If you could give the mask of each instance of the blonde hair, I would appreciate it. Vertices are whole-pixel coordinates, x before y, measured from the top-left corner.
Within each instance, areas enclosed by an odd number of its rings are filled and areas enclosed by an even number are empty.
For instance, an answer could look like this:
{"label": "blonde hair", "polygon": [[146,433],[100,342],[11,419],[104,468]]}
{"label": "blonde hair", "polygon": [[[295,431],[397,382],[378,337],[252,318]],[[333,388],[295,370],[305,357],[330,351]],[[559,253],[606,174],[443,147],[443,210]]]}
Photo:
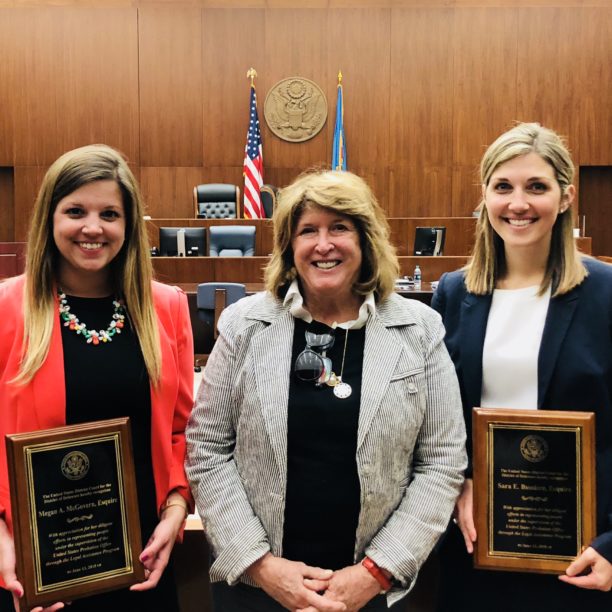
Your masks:
{"label": "blonde hair", "polygon": [[32,379],[48,355],[54,321],[57,314],[55,303],[56,270],[59,254],[53,238],[53,215],[59,201],[84,185],[100,180],[114,180],[121,191],[126,221],[125,240],[119,252],[110,264],[111,280],[115,294],[124,300],[131,324],[139,340],[148,374],[155,385],[159,382],[161,367],[160,345],[152,294],[152,269],[148,239],[143,219],[143,202],[138,185],[127,163],[117,151],[106,145],[97,144],[82,147],[65,153],[52,164],[43,179],[34,207],[29,234],[26,261],[26,278],[24,298],[24,354],[15,382],[26,383]]}
{"label": "blonde hair", "polygon": [[271,259],[265,271],[266,288],[276,296],[282,298],[290,283],[297,277],[291,244],[292,238],[302,213],[313,207],[319,207],[349,217],[355,224],[359,234],[362,253],[362,267],[360,276],[353,289],[356,294],[363,295],[374,292],[378,300],[382,301],[393,291],[396,279],[399,274],[399,266],[395,251],[389,240],[389,226],[384,213],[367,183],[361,178],[349,172],[323,170],[303,173],[291,184],[281,190],[273,216],[274,230],[274,245]]}
{"label": "blonde hair", "polygon": [[[566,195],[574,177],[574,166],[569,152],[561,137],[555,132],[536,123],[520,123],[497,138],[487,149],[480,163],[480,179],[484,188],[489,184],[492,174],[500,165],[518,157],[533,153],[539,156],[552,167],[562,195]],[[553,227],[549,254],[545,274],[540,287],[540,295],[550,287],[552,297],[566,293],[582,282],[588,273],[582,262],[573,235],[574,220],[572,206],[559,213]],[[472,293],[482,295],[492,293],[497,279],[506,273],[506,263],[503,242],[491,225],[483,197],[479,207],[480,215],[476,226],[474,251],[466,269],[466,288]]]}

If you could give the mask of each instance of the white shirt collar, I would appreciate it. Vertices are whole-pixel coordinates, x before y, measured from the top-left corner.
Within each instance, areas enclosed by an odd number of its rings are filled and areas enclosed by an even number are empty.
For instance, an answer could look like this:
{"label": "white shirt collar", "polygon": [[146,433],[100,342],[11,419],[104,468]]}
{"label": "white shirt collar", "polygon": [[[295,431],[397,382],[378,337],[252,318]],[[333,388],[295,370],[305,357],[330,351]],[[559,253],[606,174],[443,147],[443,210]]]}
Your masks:
{"label": "white shirt collar", "polygon": [[[304,301],[299,289],[298,281],[294,280],[291,284],[287,292],[282,304],[289,307],[289,312],[295,317],[310,323],[313,321],[313,317],[304,305]],[[340,323],[334,322],[331,327],[339,327],[343,329],[360,329],[365,325],[369,316],[374,316],[376,311],[374,295],[371,291],[364,299],[359,309],[358,315],[357,319]]]}

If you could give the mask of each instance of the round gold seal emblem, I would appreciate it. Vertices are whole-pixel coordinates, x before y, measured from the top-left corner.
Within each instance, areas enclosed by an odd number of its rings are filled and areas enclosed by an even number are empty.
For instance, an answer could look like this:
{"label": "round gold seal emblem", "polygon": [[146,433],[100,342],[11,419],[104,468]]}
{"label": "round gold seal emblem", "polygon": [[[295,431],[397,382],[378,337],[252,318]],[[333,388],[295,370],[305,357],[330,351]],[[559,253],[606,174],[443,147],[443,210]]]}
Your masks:
{"label": "round gold seal emblem", "polygon": [[290,77],[277,82],[269,91],[264,102],[264,116],[267,124],[271,131],[281,139],[291,142],[299,142],[307,140],[315,136],[324,126],[327,116],[327,101],[323,92],[317,84],[305,78],[299,77]]}
{"label": "round gold seal emblem", "polygon": [[548,456],[549,448],[548,444],[544,438],[536,435],[528,435],[521,440],[520,447],[521,455],[528,461],[535,463],[541,462]]}
{"label": "round gold seal emblem", "polygon": [[78,480],[83,478],[89,471],[90,463],[87,455],[79,451],[72,451],[64,456],[61,465],[61,471],[65,477],[71,480]]}

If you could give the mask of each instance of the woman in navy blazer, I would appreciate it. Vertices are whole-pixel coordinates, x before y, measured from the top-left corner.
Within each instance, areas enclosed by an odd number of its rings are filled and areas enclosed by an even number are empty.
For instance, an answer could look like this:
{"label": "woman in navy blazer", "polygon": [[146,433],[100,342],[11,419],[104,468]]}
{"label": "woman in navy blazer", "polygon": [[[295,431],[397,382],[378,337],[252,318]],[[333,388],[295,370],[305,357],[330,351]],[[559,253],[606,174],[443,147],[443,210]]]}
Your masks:
{"label": "woman in navy blazer", "polygon": [[[590,610],[612,610],[612,406],[612,266],[578,254],[572,234],[573,220],[570,207],[576,193],[572,184],[574,169],[569,153],[557,134],[536,124],[520,124],[498,138],[486,152],[481,163],[482,198],[473,257],[465,269],[442,276],[431,305],[442,315],[447,332],[445,341],[458,374],[468,434],[468,450],[471,456],[471,408],[482,405],[488,397],[498,407],[504,407],[504,379],[508,388],[527,386],[533,404],[507,407],[591,411],[596,413],[597,535],[588,548],[569,566],[563,576],[473,570],[471,555],[476,537],[472,512],[471,466],[440,552],[443,573],[439,610],[476,610],[558,612],[588,605]],[[516,362],[516,355],[498,342],[525,352],[533,365],[527,377],[519,373],[525,364]],[[533,348],[517,347],[513,337],[526,330]],[[532,312],[541,310],[540,322]],[[523,302],[521,292],[531,295]]]}

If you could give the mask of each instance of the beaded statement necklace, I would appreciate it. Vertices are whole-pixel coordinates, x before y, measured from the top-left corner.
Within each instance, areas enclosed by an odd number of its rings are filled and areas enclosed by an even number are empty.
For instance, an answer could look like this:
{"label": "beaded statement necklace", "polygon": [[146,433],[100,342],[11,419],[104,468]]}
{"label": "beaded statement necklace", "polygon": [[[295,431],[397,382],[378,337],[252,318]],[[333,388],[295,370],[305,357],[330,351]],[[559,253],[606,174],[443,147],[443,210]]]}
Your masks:
{"label": "beaded statement necklace", "polygon": [[84,323],[81,323],[76,315],[70,312],[70,307],[67,301],[66,295],[62,289],[58,289],[59,305],[58,309],[65,326],[83,336],[89,344],[97,345],[101,343],[111,342],[114,335],[119,334],[124,326],[125,314],[125,310],[120,300],[113,300],[114,312],[110,323],[106,330],[89,330]]}

